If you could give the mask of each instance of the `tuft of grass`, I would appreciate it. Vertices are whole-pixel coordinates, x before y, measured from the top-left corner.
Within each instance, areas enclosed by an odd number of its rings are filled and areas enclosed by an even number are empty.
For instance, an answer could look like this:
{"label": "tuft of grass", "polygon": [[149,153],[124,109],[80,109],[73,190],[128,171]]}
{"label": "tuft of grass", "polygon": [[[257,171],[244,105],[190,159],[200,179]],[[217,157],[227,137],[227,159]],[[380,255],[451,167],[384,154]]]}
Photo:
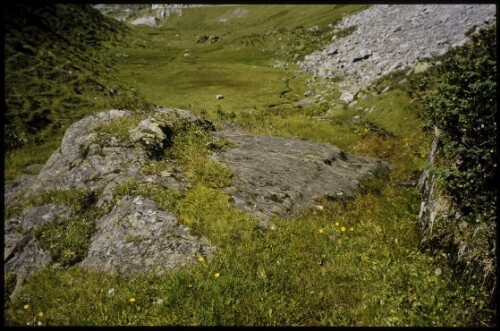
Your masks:
{"label": "tuft of grass", "polygon": [[49,251],[53,261],[63,266],[72,265],[81,261],[85,258],[89,247],[91,237],[95,229],[95,220],[85,217],[78,217],[67,221],[69,222],[61,224],[55,223],[50,223],[45,225],[41,228],[36,228],[34,231],[35,237],[39,240],[41,247]]}
{"label": "tuft of grass", "polygon": [[191,127],[178,133],[174,138],[172,148],[168,151],[168,155],[177,161],[180,165],[182,170],[193,184],[201,183],[210,187],[217,188],[221,188],[229,185],[232,173],[226,166],[215,160],[207,159],[211,148],[224,145],[224,141],[218,140],[212,143],[212,138],[209,133],[196,126]]}
{"label": "tuft of grass", "polygon": [[144,117],[144,115],[140,113],[134,113],[133,115],[129,116],[122,117],[118,119],[111,121],[100,126],[95,129],[96,132],[106,133],[116,138],[121,142],[126,142],[129,138],[129,131],[136,127]]}

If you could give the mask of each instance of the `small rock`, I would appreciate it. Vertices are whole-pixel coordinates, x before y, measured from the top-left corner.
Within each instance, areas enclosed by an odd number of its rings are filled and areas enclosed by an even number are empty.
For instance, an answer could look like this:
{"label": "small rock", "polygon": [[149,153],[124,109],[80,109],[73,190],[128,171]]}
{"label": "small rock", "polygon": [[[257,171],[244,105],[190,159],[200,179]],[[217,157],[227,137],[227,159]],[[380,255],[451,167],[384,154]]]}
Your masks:
{"label": "small rock", "polygon": [[340,98],[340,100],[346,103],[350,103],[354,98],[354,95],[348,92],[343,92]]}
{"label": "small rock", "polygon": [[309,90],[305,92],[304,95],[305,97],[309,97],[314,95],[314,92],[311,90]]}
{"label": "small rock", "polygon": [[427,62],[419,62],[415,65],[414,72],[414,73],[419,74],[417,73],[422,73],[426,71],[430,68],[430,64]]}
{"label": "small rock", "polygon": [[306,108],[311,106],[315,104],[316,101],[314,99],[310,98],[305,98],[307,99],[303,99],[297,102],[296,105],[299,108]]}
{"label": "small rock", "polygon": [[224,95],[220,94],[219,94],[215,96],[216,100],[219,100],[224,99]]}

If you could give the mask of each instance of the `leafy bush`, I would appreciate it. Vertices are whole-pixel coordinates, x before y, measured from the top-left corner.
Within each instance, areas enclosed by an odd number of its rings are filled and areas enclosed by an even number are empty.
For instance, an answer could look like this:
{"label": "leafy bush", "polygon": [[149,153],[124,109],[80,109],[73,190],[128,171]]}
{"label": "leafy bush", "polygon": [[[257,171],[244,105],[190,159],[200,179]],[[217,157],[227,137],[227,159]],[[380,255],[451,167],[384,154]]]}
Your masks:
{"label": "leafy bush", "polygon": [[[441,130],[440,138],[442,157],[438,159],[438,164],[431,170],[437,177],[445,195],[451,199],[451,211],[446,221],[434,227],[434,244],[450,253],[458,274],[468,281],[480,282],[487,287],[490,293],[495,293],[495,213],[497,189],[496,185],[497,155],[496,137],[497,129],[495,118],[497,106],[496,95],[497,61],[495,26],[470,35],[471,41],[464,46],[454,49],[434,62],[433,69],[421,79],[414,91],[425,106],[424,116],[428,121],[427,128],[435,126]],[[460,253],[459,244],[468,248],[465,253]]]}

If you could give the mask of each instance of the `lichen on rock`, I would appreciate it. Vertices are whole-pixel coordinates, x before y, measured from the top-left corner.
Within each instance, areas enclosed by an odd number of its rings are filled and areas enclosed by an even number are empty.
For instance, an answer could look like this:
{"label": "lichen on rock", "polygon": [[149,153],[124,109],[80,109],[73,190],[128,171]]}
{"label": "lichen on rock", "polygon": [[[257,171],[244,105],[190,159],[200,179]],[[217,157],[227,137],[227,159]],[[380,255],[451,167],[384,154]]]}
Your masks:
{"label": "lichen on rock", "polygon": [[170,212],[158,210],[155,203],[151,200],[140,196],[132,197],[126,196],[116,205],[110,213],[97,221],[96,232],[92,238],[87,258],[81,263],[82,267],[92,270],[98,270],[121,275],[143,274],[149,272],[160,274],[166,270],[194,262],[198,256],[210,256],[214,249],[205,238],[191,235],[188,227],[178,222],[176,216]]}

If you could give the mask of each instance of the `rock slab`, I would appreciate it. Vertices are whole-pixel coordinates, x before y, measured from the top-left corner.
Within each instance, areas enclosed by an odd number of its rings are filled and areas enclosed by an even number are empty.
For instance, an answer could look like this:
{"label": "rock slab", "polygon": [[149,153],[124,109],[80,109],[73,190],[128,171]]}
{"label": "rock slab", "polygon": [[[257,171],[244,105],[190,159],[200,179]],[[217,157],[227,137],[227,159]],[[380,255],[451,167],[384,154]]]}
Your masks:
{"label": "rock slab", "polygon": [[213,134],[217,137],[223,137],[231,141],[237,147],[228,148],[214,156],[220,161],[226,164],[233,173],[230,187],[226,188],[226,192],[232,196],[237,207],[252,214],[265,221],[272,215],[278,215],[284,217],[291,216],[301,206],[312,205],[315,199],[324,196],[335,199],[340,198],[352,197],[356,190],[361,179],[382,173],[388,169],[388,164],[380,160],[349,155],[333,145],[316,143],[295,139],[281,137],[259,136],[230,131],[221,131]]}

